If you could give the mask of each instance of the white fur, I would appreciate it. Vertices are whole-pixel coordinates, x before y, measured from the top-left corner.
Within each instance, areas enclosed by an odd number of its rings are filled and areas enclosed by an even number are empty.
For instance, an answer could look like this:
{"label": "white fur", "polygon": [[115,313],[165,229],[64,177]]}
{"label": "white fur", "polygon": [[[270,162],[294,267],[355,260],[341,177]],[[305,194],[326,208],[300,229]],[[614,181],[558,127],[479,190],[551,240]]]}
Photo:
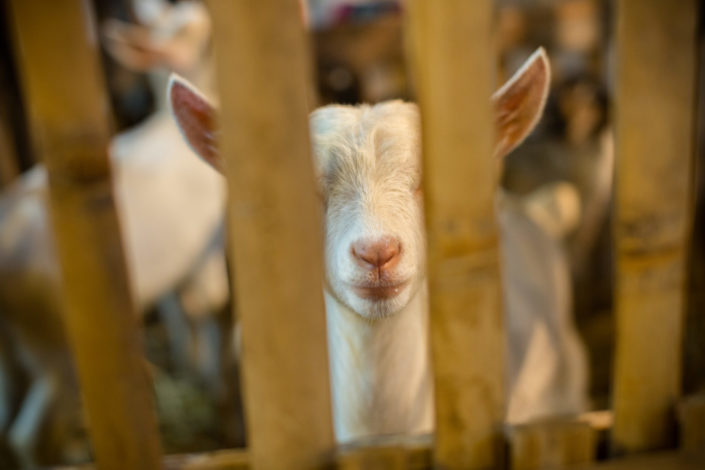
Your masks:
{"label": "white fur", "polygon": [[[336,437],[341,442],[365,436],[394,433],[428,432],[432,429],[433,413],[428,351],[427,300],[423,260],[425,247],[421,197],[417,190],[420,183],[420,142],[410,130],[418,128],[419,118],[416,105],[399,102],[390,102],[371,107],[332,106],[319,109],[312,114],[311,123],[316,167],[325,214],[326,311]],[[370,272],[355,263],[349,247],[358,240],[374,240],[384,236],[395,236],[401,241],[401,259],[394,269],[392,282],[406,282],[400,293],[390,300],[374,301],[361,298],[351,289],[351,285],[369,282]]]}
{"label": "white fur", "polygon": [[[326,285],[329,292],[337,301],[369,319],[376,319],[397,311],[406,305],[423,282],[424,232],[422,221],[422,199],[417,191],[420,183],[420,160],[418,135],[408,132],[420,124],[416,105],[396,101],[377,105],[356,107],[334,106],[321,108],[312,114],[311,125],[321,194],[325,202],[325,232]],[[375,240],[383,236],[392,236],[401,240],[402,252],[401,260],[386,283],[406,283],[398,295],[389,301],[376,302],[360,298],[350,290],[349,286],[372,282],[369,271],[357,265],[350,253],[351,243],[361,240]]]}
{"label": "white fur", "polygon": [[[344,442],[371,435],[429,432],[433,426],[431,371],[428,349],[428,316],[422,198],[417,191],[421,177],[419,116],[416,105],[395,101],[372,106],[326,106],[311,115],[312,138],[321,196],[324,204],[326,282],[325,292],[336,439]],[[518,421],[555,412],[578,412],[585,406],[585,366],[581,348],[570,319],[570,292],[568,271],[559,241],[540,229],[520,204],[512,204],[507,200],[500,203],[500,226],[502,231],[509,358],[509,381],[512,391],[509,402],[509,420]],[[390,279],[408,282],[393,299],[376,301],[360,298],[350,286],[369,281],[370,271],[355,262],[350,246],[359,239],[375,239],[391,235],[401,240],[401,259],[389,275]]]}
{"label": "white fur", "polygon": [[325,296],[335,433],[338,441],[346,442],[367,436],[404,433],[408,434],[427,433],[433,430],[432,384],[429,372],[430,362],[428,347],[427,289],[423,284],[403,310],[385,318],[371,321],[362,317],[336,300],[326,291]]}
{"label": "white fur", "polygon": [[[109,148],[113,172],[113,183],[133,292],[139,306],[143,308],[185,279],[189,271],[200,260],[221,223],[225,197],[225,185],[221,178],[192,157],[192,152],[179,134],[179,130],[170,117],[166,101],[161,99],[169,72],[159,69],[148,72],[158,99],[158,106],[154,113],[141,124],[114,137]],[[0,275],[8,263],[2,255],[10,256],[16,244],[31,239],[38,246],[26,250],[25,268],[36,271],[36,275],[55,278],[58,273],[52,249],[46,207],[47,175],[43,165],[37,165],[19,180],[4,197],[3,212],[6,222],[0,232]],[[179,25],[187,21],[175,13],[185,9],[191,14],[198,14],[204,7],[184,1],[179,8],[164,6],[172,14],[158,26],[164,31],[153,32],[156,36],[179,33],[172,23],[177,20]],[[202,64],[196,63],[191,79],[198,78],[199,88],[208,88],[208,80],[203,77]],[[214,306],[223,305],[227,298],[227,289],[219,289],[211,301]],[[202,46],[197,42],[187,49],[201,50]],[[199,13],[193,21],[199,22],[204,20]]]}
{"label": "white fur", "polygon": [[[575,215],[556,213],[552,218],[544,211],[537,220],[533,198],[545,199],[546,195],[538,193],[524,198],[513,198],[503,193],[499,199],[499,214],[504,301],[507,336],[507,383],[509,391],[507,413],[507,421],[515,423],[549,415],[578,413],[587,409],[587,364],[584,350],[572,319],[571,280],[567,254],[559,237],[553,233],[554,227],[578,222]],[[559,198],[575,191],[562,184],[541,191],[553,189]],[[568,206],[573,205],[572,196],[568,196]]]}

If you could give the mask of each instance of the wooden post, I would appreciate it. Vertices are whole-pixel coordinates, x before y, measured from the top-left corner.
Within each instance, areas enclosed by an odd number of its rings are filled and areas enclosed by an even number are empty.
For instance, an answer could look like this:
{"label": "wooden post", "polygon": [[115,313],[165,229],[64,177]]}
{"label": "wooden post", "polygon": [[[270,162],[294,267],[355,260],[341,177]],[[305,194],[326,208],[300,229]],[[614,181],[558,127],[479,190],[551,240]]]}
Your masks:
{"label": "wooden post", "polygon": [[107,98],[98,59],[96,32],[88,2],[77,0],[17,0],[10,2],[20,68],[36,145],[49,173],[49,189],[51,212],[64,286],[66,322],[77,365],[98,469],[155,469],[161,467],[159,442],[150,383],[142,354],[134,310],[131,300],[112,188],[107,152],[109,137]]}
{"label": "wooden post", "polygon": [[242,329],[242,354],[244,394],[252,468],[277,469],[318,468],[332,460],[334,447],[322,283],[322,244],[321,217],[309,149],[307,94],[310,88],[307,46],[296,0],[276,2],[208,1],[214,23],[214,39],[218,86],[221,103],[219,143],[225,162],[229,190],[230,244],[233,256],[235,302]]}
{"label": "wooden post", "polygon": [[692,184],[697,4],[696,0],[665,2],[658,0],[620,0],[617,5],[618,72],[616,114],[616,254],[617,258],[616,287],[617,341],[613,405],[615,414],[613,442],[616,451],[637,451],[660,447],[673,442],[673,413],[681,382],[681,341],[683,321],[687,246],[692,220]]}
{"label": "wooden post", "polygon": [[435,376],[436,438],[434,460],[439,468],[487,468],[497,464],[503,407],[504,342],[494,196],[496,187],[495,162],[492,158],[493,128],[490,109],[492,51],[490,44],[491,0],[451,0],[440,2],[414,0],[409,11],[412,53],[418,95],[422,113],[425,205],[428,239],[432,353]]}

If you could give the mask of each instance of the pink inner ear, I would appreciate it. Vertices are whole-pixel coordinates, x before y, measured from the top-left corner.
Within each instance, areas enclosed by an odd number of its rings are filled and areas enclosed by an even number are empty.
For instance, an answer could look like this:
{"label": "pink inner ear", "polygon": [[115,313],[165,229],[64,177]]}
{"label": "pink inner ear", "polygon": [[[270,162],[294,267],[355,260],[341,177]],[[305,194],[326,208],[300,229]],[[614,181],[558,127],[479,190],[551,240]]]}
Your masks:
{"label": "pink inner ear", "polygon": [[504,156],[523,141],[533,129],[541,116],[545,100],[550,75],[547,62],[541,57],[537,57],[533,62],[516,77],[509,87],[502,89],[499,94],[494,97],[496,134],[495,156]]}
{"label": "pink inner ear", "polygon": [[215,112],[211,105],[204,99],[184,84],[176,81],[172,85],[170,98],[174,115],[185,138],[197,154],[218,170],[222,169],[220,163],[215,136]]}

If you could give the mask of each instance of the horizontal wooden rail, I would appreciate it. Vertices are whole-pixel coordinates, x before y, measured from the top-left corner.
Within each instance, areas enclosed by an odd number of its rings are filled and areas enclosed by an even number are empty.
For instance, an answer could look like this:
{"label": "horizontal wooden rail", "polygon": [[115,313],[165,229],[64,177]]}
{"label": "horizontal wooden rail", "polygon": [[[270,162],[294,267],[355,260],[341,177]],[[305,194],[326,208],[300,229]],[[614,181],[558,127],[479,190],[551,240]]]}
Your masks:
{"label": "horizontal wooden rail", "polygon": [[[677,451],[645,454],[586,465],[574,465],[549,467],[555,470],[702,470],[702,461],[693,460]],[[164,459],[164,470],[248,470],[252,468],[247,463],[247,456],[245,452],[240,450],[224,450],[208,454],[181,456],[170,456]],[[364,467],[369,470],[395,470],[399,468],[404,468],[408,470],[432,470],[432,466],[427,463],[431,461],[431,449],[429,447],[423,451],[423,457],[419,459],[412,456],[417,455],[421,452],[413,449],[411,458],[406,459],[409,463],[408,467]],[[56,468],[53,470],[93,470],[92,465]],[[346,467],[344,462],[338,469],[358,468],[360,467]],[[389,452],[395,452],[391,448]]]}
{"label": "horizontal wooden rail", "polygon": [[[693,470],[702,468],[705,457],[701,449],[705,397],[701,395],[684,400],[681,406],[681,432],[683,443],[681,451],[645,454],[602,462],[594,462],[596,454],[595,437],[599,434],[604,437],[610,429],[611,415],[609,411],[592,412],[573,417],[535,420],[524,424],[507,426],[505,433],[509,456],[508,466],[492,467],[498,469],[524,470],[549,468],[557,470]],[[429,435],[415,436],[391,436],[365,439],[337,448],[334,467],[342,470],[429,470],[433,468],[433,437]],[[198,454],[167,456],[164,460],[164,470],[247,470],[252,468],[247,449],[232,449]],[[55,470],[91,470],[92,466],[88,465]]]}
{"label": "horizontal wooden rail", "polygon": [[513,470],[540,470],[548,468],[558,468],[593,462],[596,454],[596,431],[587,423],[578,419],[559,418],[540,420],[512,427],[508,430],[509,452],[509,467]]}

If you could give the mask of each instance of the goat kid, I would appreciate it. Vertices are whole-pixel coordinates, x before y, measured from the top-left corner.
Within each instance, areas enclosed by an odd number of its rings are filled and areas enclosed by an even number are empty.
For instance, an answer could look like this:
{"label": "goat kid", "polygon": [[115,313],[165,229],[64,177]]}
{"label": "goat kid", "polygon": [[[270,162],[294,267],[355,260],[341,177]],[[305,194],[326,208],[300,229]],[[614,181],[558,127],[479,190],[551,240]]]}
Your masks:
{"label": "goat kid", "polygon": [[[310,124],[315,170],[324,209],[325,249],[325,299],[336,438],[342,442],[373,435],[430,432],[433,427],[432,375],[428,346],[428,310],[421,170],[419,110],[415,104],[393,101],[370,106],[325,106],[311,113]],[[522,419],[545,413],[579,411],[584,405],[584,357],[570,319],[568,273],[558,241],[540,229],[529,213],[546,213],[508,202],[500,202],[500,226],[504,237],[503,244],[510,391],[509,419]],[[504,157],[530,133],[541,115],[549,87],[549,63],[541,49],[492,97],[496,115],[497,138],[494,155]],[[177,76],[169,83],[168,96],[174,117],[191,148],[216,169],[224,167],[214,142],[215,111],[202,94]]]}

